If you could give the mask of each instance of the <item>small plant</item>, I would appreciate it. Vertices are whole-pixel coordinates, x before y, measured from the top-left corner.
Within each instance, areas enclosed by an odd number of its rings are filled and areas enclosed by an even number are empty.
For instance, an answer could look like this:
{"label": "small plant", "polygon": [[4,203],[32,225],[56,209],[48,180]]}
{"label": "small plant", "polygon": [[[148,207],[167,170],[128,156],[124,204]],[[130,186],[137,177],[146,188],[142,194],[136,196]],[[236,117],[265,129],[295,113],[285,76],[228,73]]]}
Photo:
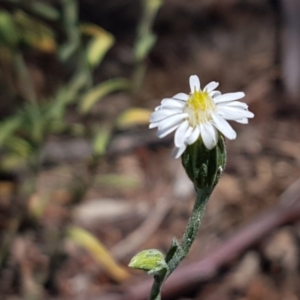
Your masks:
{"label": "small plant", "polygon": [[190,94],[180,93],[170,98],[163,99],[161,103],[152,114],[150,120],[150,128],[158,128],[158,137],[162,138],[175,130],[173,156],[177,158],[181,157],[183,166],[188,176],[193,183],[196,193],[196,201],[181,243],[174,238],[168,251],[165,256],[156,249],[145,250],[137,254],[130,262],[130,267],[144,270],[154,275],[154,282],[149,299],[154,300],[161,300],[161,291],[163,283],[171,274],[183,259],[187,256],[195,238],[208,201],[225,168],[226,160],[226,150],[224,136],[230,139],[236,139],[236,133],[226,120],[232,120],[244,124],[248,123],[248,118],[253,118],[254,114],[248,110],[248,106],[244,103],[237,100],[246,95],[242,92],[223,94],[215,89],[220,85],[216,82],[208,83],[202,91],[198,76],[194,75],[190,77]]}

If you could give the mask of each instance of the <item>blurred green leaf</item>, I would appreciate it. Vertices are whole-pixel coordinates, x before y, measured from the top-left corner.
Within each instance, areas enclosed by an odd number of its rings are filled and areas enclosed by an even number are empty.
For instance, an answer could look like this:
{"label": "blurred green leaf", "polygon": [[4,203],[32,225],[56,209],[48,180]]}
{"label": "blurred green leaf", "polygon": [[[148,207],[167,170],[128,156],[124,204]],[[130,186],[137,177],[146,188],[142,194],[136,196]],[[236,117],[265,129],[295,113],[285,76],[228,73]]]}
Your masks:
{"label": "blurred green leaf", "polygon": [[27,103],[19,113],[23,118],[22,130],[27,134],[28,138],[29,139],[33,142],[38,144],[43,140],[46,121],[45,117],[42,112],[42,107],[38,104],[35,102],[31,102],[33,103]]}
{"label": "blurred green leaf", "polygon": [[85,72],[81,72],[81,70],[79,70],[70,80],[69,82],[65,84],[59,89],[54,97],[55,98],[55,102],[51,108],[53,110],[62,110],[67,105],[73,103],[78,100],[79,95],[81,90],[88,85],[90,79],[87,73]]}
{"label": "blurred green leaf", "polygon": [[134,50],[134,56],[136,60],[137,61],[141,61],[145,59],[154,45],[157,39],[155,35],[151,33],[148,33],[148,34],[141,37],[136,44]]}
{"label": "blurred green leaf", "polygon": [[143,7],[142,12],[138,26],[136,40],[133,49],[134,58],[136,63],[132,78],[133,84],[132,82],[133,88],[136,92],[141,87],[145,73],[146,67],[145,60],[150,51],[153,47],[157,39],[152,30],[154,20],[159,8],[162,4],[162,0],[142,0],[141,2]]}
{"label": "blurred green leaf", "polygon": [[57,121],[62,121],[62,120],[64,117],[66,109],[66,103],[64,102],[62,97],[57,97],[51,101],[44,110],[44,117],[45,121],[50,122],[54,120]]}
{"label": "blurred green leaf", "polygon": [[111,36],[107,35],[104,35],[99,37],[92,39],[87,48],[87,58],[88,62],[91,67],[95,67],[101,62],[104,57],[106,53],[111,47],[113,44],[114,40]]}
{"label": "blurred green leaf", "polygon": [[29,46],[44,52],[51,53],[55,51],[57,46],[55,40],[54,34],[51,28],[38,19],[31,16],[23,11],[19,10],[14,14],[14,20],[19,29],[21,40]]}
{"label": "blurred green leaf", "polygon": [[13,135],[15,131],[19,128],[22,123],[22,117],[20,116],[14,116],[5,120],[0,123],[0,148],[6,142],[7,138],[8,138]]}
{"label": "blurred green leaf", "polygon": [[147,9],[152,11],[154,15],[155,14],[156,14],[158,9],[160,8],[163,3],[163,1],[161,0],[145,0],[146,2]]}
{"label": "blurred green leaf", "polygon": [[74,75],[66,86],[66,89],[70,92],[67,99],[65,101],[66,103],[70,103],[75,102],[73,101],[78,99],[79,93],[82,89],[87,87],[90,83],[90,74],[87,74],[87,72],[82,72],[82,70],[80,68]]}
{"label": "blurred green leaf", "polygon": [[136,189],[140,187],[141,186],[141,182],[135,178],[130,177],[118,174],[107,174],[105,175],[100,175],[95,179],[95,183],[100,186],[108,186],[113,188],[124,189]]}
{"label": "blurred green leaf", "polygon": [[83,136],[85,134],[86,130],[86,128],[84,124],[78,123],[74,123],[76,124],[72,124],[68,126],[69,128],[70,133],[75,136]]}
{"label": "blurred green leaf", "polygon": [[81,113],[85,114],[89,112],[92,107],[96,104],[96,102],[100,100],[105,96],[115,91],[129,89],[130,87],[130,83],[128,80],[124,79],[112,79],[104,82],[95,86],[91,89],[84,95],[80,101],[80,104],[79,109]]}
{"label": "blurred green leaf", "polygon": [[101,155],[105,154],[107,146],[108,143],[110,138],[111,132],[111,130],[105,127],[102,127],[98,129],[98,131],[95,136],[93,141],[93,145],[94,153],[97,155]]}
{"label": "blurred green leaf", "polygon": [[22,138],[16,136],[12,136],[6,140],[6,148],[7,148],[13,153],[17,154],[17,155],[26,159],[27,158],[32,154],[33,149],[30,143],[26,140]]}
{"label": "blurred green leaf", "polygon": [[60,47],[59,52],[59,58],[63,61],[68,60],[71,56],[78,48],[80,44],[80,36],[78,28],[78,6],[76,0],[62,0],[62,11],[63,23],[64,27],[67,37],[67,41]]}
{"label": "blurred green leaf", "polygon": [[78,5],[77,0],[62,0],[63,10],[63,15],[65,24],[69,25],[67,26],[72,26],[77,25],[78,21]]}
{"label": "blurred green leaf", "polygon": [[24,96],[28,102],[34,103],[38,100],[36,100],[36,95],[30,75],[26,64],[23,58],[22,53],[18,51],[19,52],[16,52],[13,58],[14,60],[14,65],[17,72],[18,77],[20,86],[22,89]]}
{"label": "blurred green leaf", "polygon": [[57,134],[61,133],[66,130],[66,129],[68,126],[66,122],[62,119],[63,120],[59,120],[53,119],[55,120],[49,120],[49,121],[46,125],[45,123],[44,135],[47,134]]}
{"label": "blurred green leaf", "polygon": [[64,62],[68,60],[75,51],[76,51],[80,44],[80,41],[77,30],[75,29],[69,29],[68,36],[68,41],[61,46],[58,53],[59,55],[60,60]]}
{"label": "blurred green leaf", "polygon": [[17,44],[19,40],[19,35],[11,14],[7,12],[2,10],[1,12],[0,10],[0,44],[4,44],[10,48],[14,48]]}
{"label": "blurred green leaf", "polygon": [[9,152],[11,153],[1,156],[1,160],[0,165],[1,170],[11,170],[16,168],[20,168],[26,165],[28,159],[19,155],[15,153]]}
{"label": "blurred green leaf", "polygon": [[68,236],[71,240],[85,248],[88,252],[92,255],[96,262],[100,263],[100,265],[104,266],[110,275],[116,280],[120,282],[124,281],[126,279],[130,276],[128,272],[121,266],[116,262],[109,252],[104,246],[93,234],[82,228],[76,227],[71,227],[68,231]]}
{"label": "blurred green leaf", "polygon": [[93,37],[89,44],[87,48],[87,58],[88,62],[91,67],[95,67],[100,63],[107,52],[112,46],[114,42],[114,37],[109,33],[100,27],[96,25],[92,24],[82,24],[81,26],[80,24],[80,29],[83,34],[85,34],[89,35]]}
{"label": "blurred green leaf", "polygon": [[24,3],[29,10],[39,16],[45,19],[47,19],[53,21],[57,20],[60,16],[60,15],[57,9],[56,10],[53,6],[49,5],[46,3],[36,1],[30,2],[32,1],[27,1],[29,2]]}
{"label": "blurred green leaf", "polygon": [[131,108],[122,112],[118,117],[116,121],[116,126],[121,129],[125,129],[132,126],[149,124],[150,114],[153,113],[149,110],[140,108]]}

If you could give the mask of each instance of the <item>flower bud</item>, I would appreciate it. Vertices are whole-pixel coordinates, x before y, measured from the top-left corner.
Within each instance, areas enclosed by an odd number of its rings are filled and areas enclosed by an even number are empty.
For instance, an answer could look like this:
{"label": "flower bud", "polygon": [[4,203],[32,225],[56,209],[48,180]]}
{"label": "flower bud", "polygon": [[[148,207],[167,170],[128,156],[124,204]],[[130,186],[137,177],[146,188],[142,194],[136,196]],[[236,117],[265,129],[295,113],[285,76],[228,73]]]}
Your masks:
{"label": "flower bud", "polygon": [[187,174],[193,183],[196,189],[204,189],[213,190],[219,179],[225,167],[226,161],[226,151],[224,139],[222,135],[220,134],[217,145],[213,149],[209,150],[206,148],[201,138],[191,145],[188,145],[185,151],[182,156],[182,164],[185,169]]}
{"label": "flower bud", "polygon": [[149,274],[154,274],[164,269],[167,271],[168,267],[163,254],[159,251],[155,249],[147,249],[149,250],[144,250],[135,255],[132,259],[129,264],[129,267],[146,271]]}

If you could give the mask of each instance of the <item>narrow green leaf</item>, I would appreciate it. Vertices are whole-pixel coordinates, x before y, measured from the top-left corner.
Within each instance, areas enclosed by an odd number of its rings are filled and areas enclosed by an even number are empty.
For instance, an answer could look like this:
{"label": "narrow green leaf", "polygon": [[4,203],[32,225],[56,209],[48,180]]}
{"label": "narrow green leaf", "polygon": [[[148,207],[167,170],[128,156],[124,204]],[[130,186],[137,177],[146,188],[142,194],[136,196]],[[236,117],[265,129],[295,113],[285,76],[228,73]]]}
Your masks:
{"label": "narrow green leaf", "polygon": [[98,263],[105,267],[106,269],[113,278],[118,281],[123,281],[130,276],[128,272],[121,266],[116,262],[109,252],[104,246],[93,234],[82,228],[76,227],[71,227],[68,231],[68,236],[71,240],[80,245],[88,251]]}
{"label": "narrow green leaf", "polygon": [[14,55],[14,64],[18,75],[19,83],[23,89],[24,95],[28,101],[29,102],[33,103],[37,101],[36,96],[36,94],[33,85],[32,79],[30,76],[30,74],[21,52],[19,52]]}
{"label": "narrow green leaf", "polygon": [[148,34],[140,38],[140,39],[136,45],[134,50],[134,54],[136,61],[141,61],[145,59],[154,45],[157,39],[155,35],[151,33],[148,33]]}
{"label": "narrow green leaf", "polygon": [[76,0],[62,0],[63,8],[63,12],[64,22],[69,25],[75,25],[78,21],[78,5]]}
{"label": "narrow green leaf", "polygon": [[23,158],[28,158],[32,153],[33,149],[30,143],[26,140],[22,138],[16,136],[12,136],[7,139],[6,145],[10,150],[12,152]]}
{"label": "narrow green leaf", "polygon": [[129,108],[131,109],[126,110],[119,115],[116,121],[116,126],[121,129],[125,129],[132,126],[149,124],[149,120],[151,112],[150,110],[139,108]]}
{"label": "narrow green leaf", "polygon": [[96,25],[87,23],[85,24],[81,24],[80,26],[80,30],[83,34],[88,35],[92,37],[92,39],[87,47],[87,58],[88,62],[91,67],[95,67],[100,63],[107,52],[110,49],[114,42],[114,38],[110,33],[106,31],[102,28]]}
{"label": "narrow green leaf", "polygon": [[57,9],[56,9],[52,6],[42,2],[38,2],[36,1],[32,2],[28,1],[27,3],[26,1],[26,6],[34,13],[45,19],[47,19],[53,21],[54,21],[58,19],[60,15]]}
{"label": "narrow green leaf", "polygon": [[53,53],[56,49],[56,43],[53,30],[45,23],[38,19],[31,16],[23,11],[17,11],[14,16],[14,20],[18,27],[20,33],[20,37],[24,43],[34,48],[44,52]]}
{"label": "narrow green leaf", "polygon": [[70,28],[68,32],[68,38],[67,42],[62,45],[59,49],[58,53],[59,59],[63,62],[67,61],[77,49],[80,44],[80,39],[77,32],[76,28]]}
{"label": "narrow green leaf", "polygon": [[67,37],[67,41],[60,47],[58,55],[63,62],[69,59],[72,55],[78,48],[80,44],[80,36],[78,28],[78,6],[76,0],[62,0],[62,14],[64,27]]}
{"label": "narrow green leaf", "polygon": [[100,129],[99,129],[94,139],[93,144],[94,153],[97,155],[101,155],[105,154],[108,142],[109,142],[110,136],[111,131],[107,128],[103,127]]}
{"label": "narrow green leaf", "polygon": [[9,137],[14,134],[14,133],[20,126],[22,122],[22,117],[20,116],[13,116],[15,117],[11,117],[5,120],[0,123],[0,147],[3,146],[3,145],[7,139]]}
{"label": "narrow green leaf", "polygon": [[17,29],[13,20],[11,14],[5,11],[0,11],[0,44],[4,44],[8,46],[9,47],[15,47],[19,40],[19,35]]}
{"label": "narrow green leaf", "polygon": [[96,67],[102,60],[107,52],[112,46],[114,42],[113,36],[109,35],[104,35],[95,38],[91,40],[87,48],[87,58],[88,62],[91,67]]}
{"label": "narrow green leaf", "polygon": [[115,91],[129,89],[130,87],[130,83],[128,80],[124,79],[111,79],[99,84],[94,87],[82,97],[79,107],[80,112],[84,114],[88,113],[92,107],[96,104],[96,102],[100,100],[105,96]]}

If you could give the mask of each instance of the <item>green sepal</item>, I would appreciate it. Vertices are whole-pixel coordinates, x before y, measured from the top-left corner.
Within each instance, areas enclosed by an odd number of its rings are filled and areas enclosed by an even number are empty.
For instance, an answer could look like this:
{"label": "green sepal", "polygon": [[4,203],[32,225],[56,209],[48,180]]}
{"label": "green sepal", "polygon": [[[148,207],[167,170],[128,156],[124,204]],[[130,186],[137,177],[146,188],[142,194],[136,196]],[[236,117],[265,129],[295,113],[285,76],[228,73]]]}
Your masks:
{"label": "green sepal", "polygon": [[166,259],[165,257],[166,262],[168,262],[172,259],[174,255],[181,247],[179,243],[176,238],[173,238],[171,246],[168,251],[166,255]]}
{"label": "green sepal", "polygon": [[146,271],[149,275],[150,274],[156,273],[164,269],[168,270],[168,267],[163,254],[159,251],[155,249],[147,249],[149,250],[144,250],[135,255],[131,260],[129,264],[129,267]]}
{"label": "green sepal", "polygon": [[188,146],[182,156],[182,163],[185,169],[187,174],[193,183],[196,189],[207,189],[212,190],[218,182],[221,175],[224,170],[226,162],[226,151],[225,142],[223,136],[219,135],[218,143],[214,148],[210,150],[206,148],[201,138],[200,138],[193,144]]}

